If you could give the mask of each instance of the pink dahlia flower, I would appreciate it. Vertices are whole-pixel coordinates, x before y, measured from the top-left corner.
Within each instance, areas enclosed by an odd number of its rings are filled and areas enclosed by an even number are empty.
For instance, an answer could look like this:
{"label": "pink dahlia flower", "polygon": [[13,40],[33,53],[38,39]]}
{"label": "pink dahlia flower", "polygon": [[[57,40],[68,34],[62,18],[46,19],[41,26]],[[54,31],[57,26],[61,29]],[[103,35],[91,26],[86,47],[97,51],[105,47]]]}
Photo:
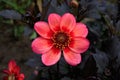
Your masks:
{"label": "pink dahlia flower", "polygon": [[8,74],[2,79],[5,80],[24,80],[24,74],[20,73],[20,68],[17,64],[16,66],[16,62],[14,60],[10,60],[10,62],[8,64],[8,70],[6,69],[2,71],[6,74]]}
{"label": "pink dahlia flower", "polygon": [[53,13],[49,15],[48,19],[48,23],[43,21],[36,22],[34,26],[35,31],[42,37],[40,37],[36,38],[32,43],[32,49],[35,53],[42,54],[42,62],[47,66],[53,65],[54,64],[58,62],[60,58],[62,53],[67,63],[73,66],[74,66],[80,63],[81,61],[81,57],[80,53],[81,53],[85,52],[88,48],[89,46],[89,42],[86,38],[87,34],[88,34],[88,30],[85,24],[81,23],[76,23],[76,19],[75,18],[72,14],[68,13],[67,13],[62,16],[61,16],[57,14]]}

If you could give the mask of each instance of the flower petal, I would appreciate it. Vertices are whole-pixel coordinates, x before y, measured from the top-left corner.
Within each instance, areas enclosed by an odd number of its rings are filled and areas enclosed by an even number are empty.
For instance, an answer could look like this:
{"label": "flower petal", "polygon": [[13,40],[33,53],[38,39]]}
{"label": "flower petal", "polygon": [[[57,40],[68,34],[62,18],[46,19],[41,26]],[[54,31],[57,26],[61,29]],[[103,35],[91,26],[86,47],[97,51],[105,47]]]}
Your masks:
{"label": "flower petal", "polygon": [[61,56],[61,51],[58,49],[53,47],[53,48],[44,54],[42,56],[42,62],[47,66],[53,65],[58,62]]}
{"label": "flower petal", "polygon": [[24,80],[25,77],[24,74],[20,74],[17,78],[17,80]]}
{"label": "flower petal", "polygon": [[73,51],[77,53],[82,53],[86,51],[89,47],[89,43],[90,44],[88,40],[86,38],[80,37],[82,38],[76,38],[72,39],[69,45],[69,48]]}
{"label": "flower petal", "polygon": [[8,67],[10,68],[8,68],[10,72],[13,72],[15,67],[16,67],[16,62],[14,60],[10,60],[9,64],[8,62]]}
{"label": "flower petal", "polygon": [[54,14],[50,14],[48,18],[48,20],[50,27],[52,30],[53,31],[55,32],[60,30],[60,26],[61,16],[57,15],[59,14],[52,13]]}
{"label": "flower petal", "polygon": [[6,69],[5,68],[2,72],[8,75],[9,74],[11,74],[9,73],[11,72]]}
{"label": "flower petal", "polygon": [[72,31],[76,24],[76,22],[75,18],[72,14],[68,13],[67,13],[63,15],[61,20],[60,27],[62,31],[64,31],[68,33]]}
{"label": "flower petal", "polygon": [[16,79],[18,80],[23,80],[25,79],[20,77],[18,78]]}
{"label": "flower petal", "polygon": [[38,21],[40,22],[36,22],[34,26],[34,28],[39,35],[45,38],[50,39],[53,33],[53,31],[52,31],[47,23],[42,21]]}
{"label": "flower petal", "polygon": [[19,76],[22,78],[25,78],[24,74],[21,73]]}
{"label": "flower petal", "polygon": [[31,45],[33,51],[36,53],[41,54],[42,54],[48,51],[52,48],[53,44],[53,42],[51,40],[40,37],[36,38],[32,43],[32,47]]}
{"label": "flower petal", "polygon": [[72,51],[68,48],[67,48],[65,49],[64,49],[63,53],[64,57],[68,64],[69,64],[73,66],[75,66],[81,62],[81,55],[76,53]]}
{"label": "flower petal", "polygon": [[88,33],[88,30],[85,24],[81,23],[77,23],[76,26],[70,34],[72,37],[86,37]]}
{"label": "flower petal", "polygon": [[18,66],[17,65],[14,69],[13,74],[14,72],[17,76],[20,72],[20,67]]}

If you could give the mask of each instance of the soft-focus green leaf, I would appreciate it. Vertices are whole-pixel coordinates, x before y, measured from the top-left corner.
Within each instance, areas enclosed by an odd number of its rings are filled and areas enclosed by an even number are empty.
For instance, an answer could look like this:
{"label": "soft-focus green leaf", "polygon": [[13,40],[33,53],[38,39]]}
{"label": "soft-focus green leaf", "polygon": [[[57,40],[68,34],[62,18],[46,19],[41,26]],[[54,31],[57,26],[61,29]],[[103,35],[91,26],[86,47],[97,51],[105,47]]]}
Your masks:
{"label": "soft-focus green leaf", "polygon": [[30,39],[35,39],[37,36],[36,32],[35,31],[31,34]]}

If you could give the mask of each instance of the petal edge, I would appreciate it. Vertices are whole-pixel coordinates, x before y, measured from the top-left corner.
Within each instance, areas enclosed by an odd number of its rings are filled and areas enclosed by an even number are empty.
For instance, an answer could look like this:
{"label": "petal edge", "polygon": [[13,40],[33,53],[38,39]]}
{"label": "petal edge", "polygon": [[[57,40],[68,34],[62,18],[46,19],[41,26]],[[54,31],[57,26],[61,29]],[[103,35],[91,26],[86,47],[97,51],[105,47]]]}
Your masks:
{"label": "petal edge", "polygon": [[65,50],[64,48],[63,54],[65,59],[67,63],[73,66],[74,66],[78,65],[81,61],[81,55],[76,53],[72,51],[68,48],[66,48]]}
{"label": "petal edge", "polygon": [[61,51],[58,49],[53,47],[53,48],[44,54],[42,56],[42,62],[47,66],[53,65],[58,62],[61,56]]}
{"label": "petal edge", "polygon": [[85,24],[81,23],[77,23],[76,26],[70,34],[72,37],[86,37],[88,33],[88,30]]}
{"label": "petal edge", "polygon": [[67,32],[68,33],[72,31],[76,24],[76,22],[75,18],[72,14],[68,13],[67,13],[63,15],[61,20],[60,27],[61,30]]}
{"label": "petal edge", "polygon": [[46,52],[51,49],[53,45],[52,41],[48,40],[50,39],[41,38],[43,37],[39,37],[37,38],[33,41],[31,46],[33,51],[38,54],[42,54]]}
{"label": "petal edge", "polygon": [[55,13],[51,13],[53,14],[50,14],[48,18],[48,22],[50,26],[50,28],[53,29],[51,30],[55,32],[60,30],[60,26],[61,16]]}
{"label": "petal edge", "polygon": [[48,23],[41,21],[37,22],[36,22],[34,26],[34,28],[39,35],[45,38],[50,39],[53,34],[53,32],[50,28],[48,24]]}
{"label": "petal edge", "polygon": [[77,53],[82,53],[86,51],[89,47],[90,43],[89,42],[86,38],[80,37],[82,38],[76,38],[72,39],[69,45],[69,48],[73,51]]}

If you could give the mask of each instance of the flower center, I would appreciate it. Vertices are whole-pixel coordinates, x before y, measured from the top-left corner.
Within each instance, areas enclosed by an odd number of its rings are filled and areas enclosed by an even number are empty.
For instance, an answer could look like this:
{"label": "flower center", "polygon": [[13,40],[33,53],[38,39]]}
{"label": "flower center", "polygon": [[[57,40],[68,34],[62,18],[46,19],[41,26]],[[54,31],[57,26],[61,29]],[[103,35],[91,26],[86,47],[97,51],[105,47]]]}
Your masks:
{"label": "flower center", "polygon": [[69,35],[67,33],[60,31],[58,31],[58,32],[54,34],[52,39],[54,43],[54,45],[57,49],[58,48],[62,50],[69,45],[70,41],[71,40]]}
{"label": "flower center", "polygon": [[15,80],[15,78],[14,74],[12,74],[8,76],[8,80]]}

